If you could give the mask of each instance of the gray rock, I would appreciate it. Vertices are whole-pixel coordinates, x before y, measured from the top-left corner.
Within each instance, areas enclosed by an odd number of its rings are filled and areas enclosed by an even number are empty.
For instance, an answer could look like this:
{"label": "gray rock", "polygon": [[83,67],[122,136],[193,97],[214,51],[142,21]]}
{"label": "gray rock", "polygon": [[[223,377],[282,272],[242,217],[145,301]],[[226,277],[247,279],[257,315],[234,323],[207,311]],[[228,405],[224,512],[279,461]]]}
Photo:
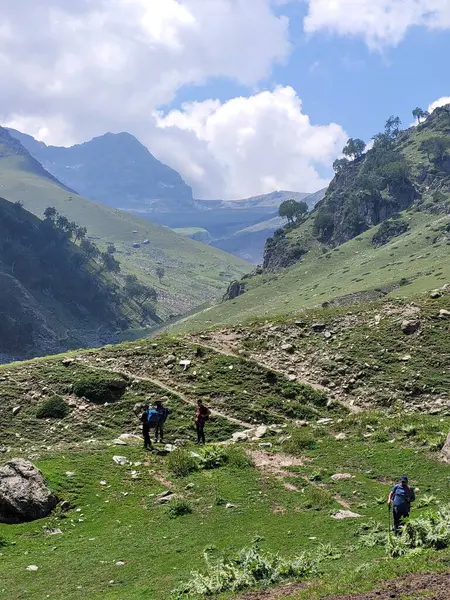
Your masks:
{"label": "gray rock", "polygon": [[9,449],[8,448],[7,446],[0,446],[0,453],[7,453]]}
{"label": "gray rock", "polygon": [[447,463],[448,464],[450,464],[450,432],[448,433],[447,439],[442,449],[441,456],[443,461]]}
{"label": "gray rock", "polygon": [[189,360],[181,360],[180,362],[179,360],[179,365],[184,367],[184,371],[186,371],[189,367],[191,365],[191,361]]}
{"label": "gray rock", "polygon": [[449,311],[445,309],[441,309],[439,313],[439,318],[450,318],[450,311]]}
{"label": "gray rock", "polygon": [[66,512],[71,509],[71,505],[69,501],[65,500],[60,505],[60,509],[62,512]]}
{"label": "gray rock", "polygon": [[48,516],[57,504],[57,498],[48,488],[40,471],[31,463],[22,459],[14,459],[7,462],[0,470],[0,522],[9,523],[20,523],[34,520]]}
{"label": "gray rock", "polygon": [[435,299],[437,299],[441,297],[442,295],[441,291],[439,290],[433,290],[430,294],[430,298]]}
{"label": "gray rock", "polygon": [[326,325],[322,323],[313,323],[312,326],[312,330],[315,332],[322,332],[326,329]]}
{"label": "gray rock", "polygon": [[349,510],[341,510],[336,513],[332,515],[332,518],[338,520],[352,518],[361,518],[361,515],[353,512]]}
{"label": "gray rock", "polygon": [[123,466],[128,464],[129,462],[127,458],[123,456],[113,456],[113,461],[117,464]]}
{"label": "gray rock", "polygon": [[167,357],[164,361],[164,365],[167,366],[174,364],[176,361],[176,356],[172,354],[168,356]]}
{"label": "gray rock", "polygon": [[413,320],[404,320],[402,323],[401,328],[404,334],[409,335],[413,334],[419,330],[421,325],[421,324],[420,320],[416,319],[411,319]]}
{"label": "gray rock", "polygon": [[288,343],[284,344],[281,347],[282,350],[289,353],[293,353],[295,350],[294,346],[292,344]]}
{"label": "gray rock", "polygon": [[136,416],[140,416],[143,413],[144,409],[144,403],[136,403],[133,408],[133,411]]}
{"label": "gray rock", "polygon": [[67,358],[62,360],[62,364],[65,366],[69,366],[73,364],[75,361],[75,359],[71,358]]}
{"label": "gray rock", "polygon": [[333,480],[343,480],[352,479],[353,477],[351,474],[347,473],[337,473],[331,476],[332,481]]}
{"label": "gray rock", "polygon": [[17,406],[13,408],[12,411],[13,416],[15,416],[19,414],[22,409],[22,407],[21,406]]}

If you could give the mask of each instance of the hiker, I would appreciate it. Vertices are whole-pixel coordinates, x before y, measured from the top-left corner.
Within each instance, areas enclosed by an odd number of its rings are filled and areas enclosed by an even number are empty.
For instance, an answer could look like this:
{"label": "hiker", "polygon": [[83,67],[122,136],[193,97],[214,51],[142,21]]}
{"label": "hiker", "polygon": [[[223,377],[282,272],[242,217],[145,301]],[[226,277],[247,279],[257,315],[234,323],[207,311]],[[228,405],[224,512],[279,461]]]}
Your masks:
{"label": "hiker", "polygon": [[209,409],[203,404],[202,400],[198,400],[196,410],[196,417],[195,419],[197,435],[197,440],[196,444],[205,444],[205,438],[204,429],[206,421],[208,420],[211,413]]}
{"label": "hiker", "polygon": [[400,535],[400,529],[403,524],[403,519],[410,516],[411,502],[415,501],[415,490],[408,485],[408,477],[404,474],[399,480],[398,484],[392,489],[388,497],[388,502],[389,506],[393,506],[394,528],[395,535]]}
{"label": "hiker", "polygon": [[159,419],[155,426],[155,443],[158,443],[158,438],[160,443],[163,443],[164,435],[164,425],[171,411],[164,405],[162,400],[155,402],[155,408],[158,414]]}
{"label": "hiker", "polygon": [[156,428],[156,426],[159,421],[159,415],[156,408],[150,408],[147,403],[144,407],[144,411],[141,416],[140,419],[142,423],[142,430],[144,441],[144,448],[152,450],[152,445],[150,437],[150,431],[152,428]]}

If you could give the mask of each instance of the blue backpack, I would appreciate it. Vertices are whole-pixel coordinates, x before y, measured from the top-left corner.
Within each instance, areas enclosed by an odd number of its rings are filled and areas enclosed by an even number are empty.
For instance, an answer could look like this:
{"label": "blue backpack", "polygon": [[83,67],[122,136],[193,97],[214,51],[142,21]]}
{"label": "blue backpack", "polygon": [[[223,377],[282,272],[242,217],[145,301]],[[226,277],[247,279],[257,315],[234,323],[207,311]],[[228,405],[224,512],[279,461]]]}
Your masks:
{"label": "blue backpack", "polygon": [[161,415],[154,409],[149,409],[142,414],[141,421],[144,423],[148,423],[151,427],[155,427],[160,421]]}

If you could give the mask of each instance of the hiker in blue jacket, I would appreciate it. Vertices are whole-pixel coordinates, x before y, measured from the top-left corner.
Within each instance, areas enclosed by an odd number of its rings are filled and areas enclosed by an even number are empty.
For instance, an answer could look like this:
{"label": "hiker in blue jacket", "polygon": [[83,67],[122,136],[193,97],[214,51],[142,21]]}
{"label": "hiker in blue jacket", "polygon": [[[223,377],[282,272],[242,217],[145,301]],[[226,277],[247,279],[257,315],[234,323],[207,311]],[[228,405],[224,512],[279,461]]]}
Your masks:
{"label": "hiker in blue jacket", "polygon": [[157,411],[159,419],[155,426],[155,443],[159,442],[163,444],[164,432],[164,425],[171,411],[165,406],[162,401],[155,402],[155,410]]}
{"label": "hiker in blue jacket", "polygon": [[403,523],[403,519],[410,516],[411,504],[415,499],[415,490],[408,485],[408,477],[404,475],[400,479],[397,485],[394,486],[389,495],[388,500],[388,505],[393,506],[394,528],[395,535],[400,535],[400,528]]}
{"label": "hiker in blue jacket", "polygon": [[150,437],[150,430],[156,427],[159,422],[160,416],[155,408],[150,408],[148,404],[144,406],[144,411],[142,414],[140,419],[142,423],[142,430],[144,441],[144,448],[152,450],[152,445]]}

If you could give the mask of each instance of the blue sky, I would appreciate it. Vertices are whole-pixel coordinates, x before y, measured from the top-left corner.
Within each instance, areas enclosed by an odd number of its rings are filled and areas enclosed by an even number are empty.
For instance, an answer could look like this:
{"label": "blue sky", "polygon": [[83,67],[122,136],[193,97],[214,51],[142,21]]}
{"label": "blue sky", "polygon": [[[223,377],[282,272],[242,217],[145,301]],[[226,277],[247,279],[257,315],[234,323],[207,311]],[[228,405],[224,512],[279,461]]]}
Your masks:
{"label": "blue sky", "polygon": [[359,137],[367,141],[383,128],[384,123],[391,114],[399,115],[405,127],[413,121],[411,111],[417,106],[425,109],[435,100],[444,96],[450,96],[450,32],[427,29],[419,25],[408,30],[403,40],[397,46],[374,49],[369,48],[362,38],[345,37],[325,32],[310,34],[303,32],[302,21],[307,11],[306,5],[302,3],[292,3],[277,10],[278,14],[286,15],[290,18],[289,34],[293,49],[285,65],[275,64],[270,77],[260,81],[256,87],[247,87],[228,79],[217,79],[200,86],[189,86],[179,90],[169,108],[178,108],[184,102],[199,101],[214,97],[226,101],[240,95],[247,96],[256,90],[271,89],[277,84],[293,86],[302,100],[304,111],[316,125],[333,121],[342,125],[351,137]]}
{"label": "blue sky", "polygon": [[23,0],[3,6],[0,33],[0,123],[24,131],[47,143],[68,146],[107,132],[127,131],[138,137],[156,157],[178,171],[200,198],[240,198],[280,189],[313,192],[325,186],[332,175],[332,165],[350,136],[371,140],[391,114],[400,116],[406,127],[412,122],[411,111],[417,106],[427,109],[433,101],[450,102],[450,0],[97,0]]}

